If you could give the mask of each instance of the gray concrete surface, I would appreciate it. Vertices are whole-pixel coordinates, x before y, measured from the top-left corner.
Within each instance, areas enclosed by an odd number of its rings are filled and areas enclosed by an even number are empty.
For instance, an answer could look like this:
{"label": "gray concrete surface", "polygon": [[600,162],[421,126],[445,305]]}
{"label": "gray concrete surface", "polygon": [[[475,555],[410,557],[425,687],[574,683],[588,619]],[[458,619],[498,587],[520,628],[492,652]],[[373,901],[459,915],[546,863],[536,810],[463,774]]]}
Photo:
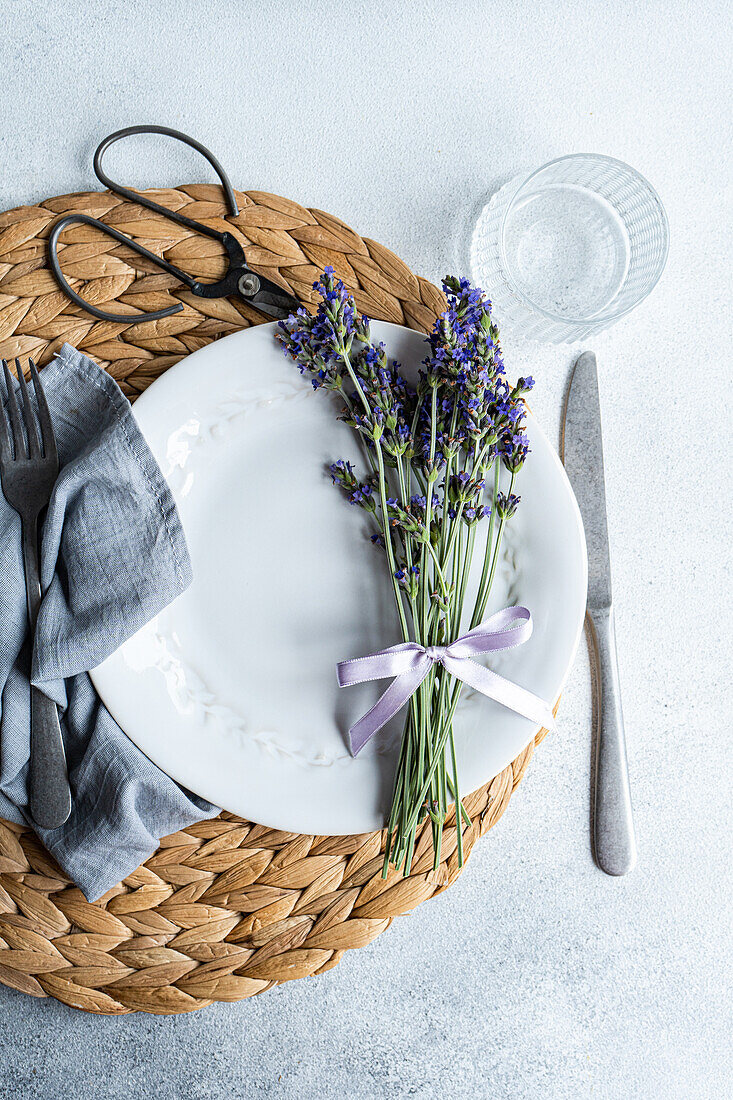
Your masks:
{"label": "gray concrete surface", "polygon": [[[668,268],[658,289],[640,309],[593,343],[601,365],[619,650],[641,861],[631,877],[613,881],[594,869],[589,852],[589,668],[583,649],[567,687],[556,734],[545,742],[504,820],[478,848],[461,882],[320,979],[295,983],[240,1005],[221,1005],[183,1018],[94,1018],[0,988],[0,1096],[23,1100],[177,1098],[573,1098],[708,1100],[730,1094],[730,792],[730,400],[730,104],[724,80],[732,33],[723,1],[566,2],[404,3],[140,3],[4,2],[0,32],[0,208],[94,185],[90,157],[99,137],[122,125],[150,121],[182,127],[215,149],[239,186],[269,189],[329,210],[397,251],[415,270],[432,278],[465,266],[464,235],[481,201],[513,173],[569,151],[597,151],[628,160],[657,186],[669,211],[672,238]],[[539,379],[532,405],[556,439],[560,405],[574,351],[520,343],[504,332],[506,363]],[[178,150],[151,151],[141,145],[110,160],[136,186],[205,179],[204,169]]]}

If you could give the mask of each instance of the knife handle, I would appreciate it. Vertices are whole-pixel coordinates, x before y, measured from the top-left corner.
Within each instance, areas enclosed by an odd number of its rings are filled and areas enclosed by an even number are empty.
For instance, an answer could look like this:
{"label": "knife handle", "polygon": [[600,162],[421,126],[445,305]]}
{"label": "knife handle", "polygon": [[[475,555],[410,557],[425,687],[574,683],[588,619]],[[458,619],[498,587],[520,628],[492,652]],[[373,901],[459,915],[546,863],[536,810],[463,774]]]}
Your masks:
{"label": "knife handle", "polygon": [[618,876],[628,873],[636,863],[637,853],[630,790],[616,648],[613,609],[588,610],[597,669],[598,721],[594,800],[594,843],[596,860],[600,868],[608,874]]}

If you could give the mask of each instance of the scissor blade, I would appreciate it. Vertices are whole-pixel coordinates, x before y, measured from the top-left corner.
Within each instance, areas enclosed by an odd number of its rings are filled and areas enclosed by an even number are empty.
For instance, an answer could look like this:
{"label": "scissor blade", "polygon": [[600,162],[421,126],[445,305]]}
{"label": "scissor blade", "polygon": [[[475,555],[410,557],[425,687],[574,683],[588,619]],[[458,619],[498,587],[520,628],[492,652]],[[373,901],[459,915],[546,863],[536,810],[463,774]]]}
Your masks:
{"label": "scissor blade", "polygon": [[284,319],[299,308],[300,302],[294,297],[283,292],[272,291],[261,288],[253,297],[244,299],[261,312],[278,319]]}

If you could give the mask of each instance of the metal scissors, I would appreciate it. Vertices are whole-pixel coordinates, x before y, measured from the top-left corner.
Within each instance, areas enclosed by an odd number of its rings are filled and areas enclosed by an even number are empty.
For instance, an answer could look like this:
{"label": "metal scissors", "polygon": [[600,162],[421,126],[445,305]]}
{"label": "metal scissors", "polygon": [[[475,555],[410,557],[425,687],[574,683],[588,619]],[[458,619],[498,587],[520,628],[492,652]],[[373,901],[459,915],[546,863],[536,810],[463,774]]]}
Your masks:
{"label": "metal scissors", "polygon": [[221,242],[228,256],[228,269],[223,279],[213,283],[202,283],[115,229],[88,215],[73,214],[62,217],[55,225],[49,238],[48,251],[49,265],[61,287],[75,303],[100,320],[136,324],[168,317],[182,310],[181,302],[161,310],[130,316],[107,312],[85,301],[68,283],[61,270],[57,248],[58,239],[62,231],[71,224],[82,223],[94,226],[104,233],[127,246],[185,284],[194,295],[209,299],[237,296],[261,312],[276,318],[284,318],[300,306],[299,300],[268,279],[254,272],[247,264],[243,248],[232,234],[216,230],[156,203],[144,195],[123,187],[110,179],[102,168],[102,158],[112,144],[130,135],[152,133],[172,137],[190,146],[202,154],[215,170],[223,188],[230,215],[236,216],[239,212],[233,189],[224,170],[214,155],[200,143],[179,131],[164,127],[143,125],[125,128],[110,134],[99,145],[94,155],[94,170],[101,183],[114,193],[160,214],[170,220]]}

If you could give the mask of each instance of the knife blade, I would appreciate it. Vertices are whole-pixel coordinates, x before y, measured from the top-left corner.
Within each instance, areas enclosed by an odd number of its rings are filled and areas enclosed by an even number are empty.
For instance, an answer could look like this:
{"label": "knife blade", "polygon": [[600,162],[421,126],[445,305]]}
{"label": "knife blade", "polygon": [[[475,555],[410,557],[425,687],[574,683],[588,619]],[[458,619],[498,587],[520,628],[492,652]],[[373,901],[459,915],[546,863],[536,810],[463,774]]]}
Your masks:
{"label": "knife blade", "polygon": [[612,604],[612,593],[600,408],[596,356],[591,352],[585,352],[577,359],[570,385],[565,412],[563,438],[563,460],[579,506],[585,530],[588,555],[588,608],[609,608]]}
{"label": "knife blade", "polygon": [[588,554],[588,583],[587,612],[592,647],[598,674],[596,678],[597,704],[596,760],[594,774],[593,823],[595,858],[602,870],[611,875],[623,875],[632,869],[636,861],[636,844],[632,810],[615,638],[599,392],[596,357],[592,352],[585,352],[576,360],[565,408],[562,437],[563,462],[575,493],[585,529]]}

